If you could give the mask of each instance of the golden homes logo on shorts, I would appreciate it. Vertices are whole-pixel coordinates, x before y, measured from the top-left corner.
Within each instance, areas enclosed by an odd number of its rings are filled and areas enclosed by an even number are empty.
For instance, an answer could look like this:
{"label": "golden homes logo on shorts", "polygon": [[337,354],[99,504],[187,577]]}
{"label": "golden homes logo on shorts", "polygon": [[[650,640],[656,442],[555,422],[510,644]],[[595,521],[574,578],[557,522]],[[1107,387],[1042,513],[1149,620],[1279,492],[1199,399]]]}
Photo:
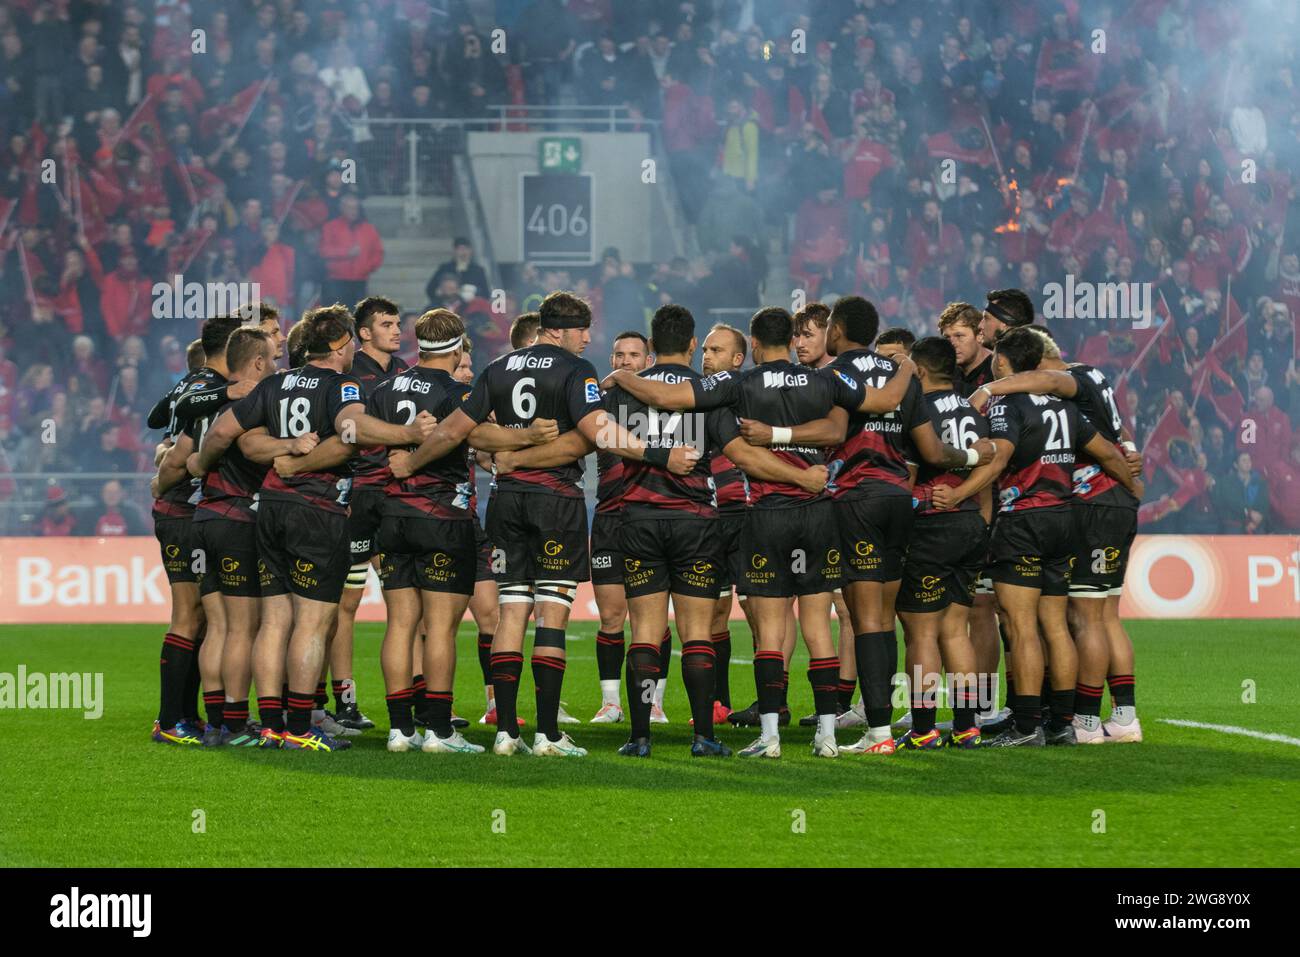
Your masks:
{"label": "golden homes logo on shorts", "polygon": [[165,553],[168,558],[173,559],[177,558],[180,554],[180,547],[174,544],[170,544],[165,547]]}
{"label": "golden homes logo on shorts", "polygon": [[717,583],[717,578],[714,564],[706,560],[696,560],[689,571],[685,572],[682,576],[687,583],[695,587],[705,589],[713,589]]}
{"label": "golden homes logo on shorts", "polygon": [[314,570],[315,566],[313,562],[308,561],[301,559],[296,559],[294,565],[294,569],[291,575],[294,584],[296,584],[300,587],[313,587],[319,584],[318,578],[310,574]]}
{"label": "golden homes logo on shorts", "polygon": [[540,564],[544,569],[553,571],[565,568],[568,564],[567,559],[563,557],[564,545],[553,539],[548,539],[542,547],[543,555]]}
{"label": "golden homes logo on shorts", "polygon": [[841,553],[836,547],[831,547],[827,550],[826,557],[826,566],[838,566],[841,561]]}
{"label": "golden homes logo on shorts", "polygon": [[775,580],[775,572],[765,570],[768,564],[768,557],[760,553],[756,553],[751,556],[750,563],[751,568],[745,572],[745,578],[748,583],[755,584],[767,583]]}
{"label": "golden homes logo on shorts", "polygon": [[1019,559],[1015,565],[1015,571],[1021,574],[1032,577],[1038,577],[1041,573],[1041,556],[1020,555]]}
{"label": "golden homes logo on shorts", "polygon": [[224,557],[221,562],[221,568],[224,573],[232,573],[238,570],[241,564],[237,560],[230,557]]}
{"label": "golden homes logo on shorts", "polygon": [[431,562],[432,566],[436,568],[443,568],[451,564],[452,558],[443,552],[436,552],[433,556]]}
{"label": "golden homes logo on shorts", "polygon": [[641,561],[638,559],[624,557],[624,566],[625,570],[628,574],[632,574],[638,571],[641,565]]}

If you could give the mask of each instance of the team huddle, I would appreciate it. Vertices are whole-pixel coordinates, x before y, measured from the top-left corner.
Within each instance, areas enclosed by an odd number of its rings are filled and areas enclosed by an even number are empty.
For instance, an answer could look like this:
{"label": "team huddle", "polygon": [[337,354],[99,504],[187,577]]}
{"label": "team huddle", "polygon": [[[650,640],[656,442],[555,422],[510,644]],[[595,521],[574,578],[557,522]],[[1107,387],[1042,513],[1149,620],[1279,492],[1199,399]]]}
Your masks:
{"label": "team huddle", "polygon": [[[381,297],[309,310],[283,339],[277,313],[206,320],[188,374],[156,406],[149,425],[166,429],[155,484],[155,524],[174,603],[161,661],[161,707],[152,738],[172,744],[337,751],[375,724],[358,710],[352,667],[352,626],[372,562],[381,580],[387,620],[381,654],[392,752],[481,753],[452,709],[457,630],[467,610],[474,616],[493,753],[582,758],[587,753],[559,725],[577,723],[561,705],[569,616],[580,582],[591,580],[601,620],[596,642],[601,702],[592,723],[630,722],[622,756],[650,757],[677,630],[695,757],[730,757],[716,726],[759,727],[759,735],[738,756],[779,758],[788,705],[789,663],[800,635],[807,649],[814,755],[1141,741],[1134,701],[1133,651],[1117,612],[1142,489],[1141,460],[1099,369],[1065,362],[1023,291],[991,291],[985,308],[950,303],[931,338],[880,328],[874,305],[856,296],[800,309],[760,308],[747,332],[717,324],[700,340],[692,313],[677,304],[659,307],[645,335],[620,333],[604,381],[582,354],[591,341],[588,303],[557,291],[511,327],[512,349],[473,378],[464,322],[446,308],[417,319],[418,364],[402,363],[399,307]],[[754,703],[733,710],[729,677],[733,596],[753,632]],[[537,728],[526,744],[517,705],[530,617]],[[583,460],[594,451],[599,477],[589,536]],[[493,475],[484,525],[478,520],[474,475],[480,467]],[[905,636],[906,683],[898,681],[897,619]],[[1000,655],[1005,650],[1006,708],[998,708]],[[864,728],[860,741],[839,743],[837,730]],[[1099,717],[1106,684],[1113,700],[1109,720]],[[951,729],[937,725],[939,707],[952,708]]]}

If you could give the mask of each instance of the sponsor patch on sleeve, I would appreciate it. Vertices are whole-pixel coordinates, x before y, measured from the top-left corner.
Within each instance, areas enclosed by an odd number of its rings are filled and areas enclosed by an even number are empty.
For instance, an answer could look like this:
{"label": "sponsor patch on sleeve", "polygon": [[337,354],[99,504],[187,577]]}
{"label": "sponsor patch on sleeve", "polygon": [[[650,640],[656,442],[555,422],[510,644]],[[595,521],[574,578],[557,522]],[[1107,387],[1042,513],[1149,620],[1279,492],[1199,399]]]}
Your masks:
{"label": "sponsor patch on sleeve", "polygon": [[358,383],[348,382],[341,385],[341,398],[343,402],[361,402],[361,392]]}
{"label": "sponsor patch on sleeve", "polygon": [[858,387],[857,381],[852,377],[839,370],[835,370],[834,374],[844,382],[847,386],[856,391]]}
{"label": "sponsor patch on sleeve", "polygon": [[601,401],[601,394],[598,381],[593,378],[587,378],[584,383],[585,387],[585,399],[588,404],[599,404]]}
{"label": "sponsor patch on sleeve", "polygon": [[703,391],[710,391],[719,384],[731,378],[731,373],[726,371],[720,371],[699,381]]}

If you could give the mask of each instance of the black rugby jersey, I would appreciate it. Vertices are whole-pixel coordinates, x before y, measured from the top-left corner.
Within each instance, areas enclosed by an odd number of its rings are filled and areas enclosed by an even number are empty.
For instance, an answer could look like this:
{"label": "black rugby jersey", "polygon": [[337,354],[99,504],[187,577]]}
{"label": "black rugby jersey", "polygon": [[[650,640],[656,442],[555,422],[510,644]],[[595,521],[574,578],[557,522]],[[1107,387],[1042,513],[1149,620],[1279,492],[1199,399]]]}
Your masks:
{"label": "black rugby jersey", "polygon": [[1033,394],[1012,394],[995,398],[988,411],[990,438],[1010,441],[1015,448],[999,481],[998,511],[1004,513],[1069,504],[1071,500],[1072,474],[1076,459],[1075,450],[1091,440],[1097,432],[1080,413],[1076,405],[1053,396]]}
{"label": "black rugby jersey", "polygon": [[[912,429],[928,421],[920,383],[914,379],[909,385],[902,401],[895,410],[884,413],[863,413],[851,409],[845,441],[831,456],[832,483],[829,487],[835,499],[858,499],[879,496],[911,495],[908,461],[915,455],[911,434]],[[866,348],[842,352],[827,369],[844,377],[850,377],[862,387],[880,389],[899,372],[898,364]]]}
{"label": "black rugby jersey", "polygon": [[[924,393],[924,405],[930,421],[942,442],[963,451],[969,450],[977,439],[989,437],[988,419],[972,407],[965,398],[952,389]],[[913,492],[914,506],[918,515],[943,514],[931,505],[932,490],[939,485],[956,488],[969,476],[969,469],[950,471],[920,462]],[[979,509],[978,496],[969,496],[954,511],[975,511]]]}
{"label": "black rugby jersey", "polygon": [[[164,427],[164,438],[178,436],[182,430],[182,423],[177,420],[177,407],[181,399],[192,388],[209,386],[219,379],[223,384],[226,380],[212,369],[205,366],[182,377],[151,411],[149,422],[151,427]],[[154,501],[152,511],[154,518],[188,518],[193,516],[195,504],[191,501],[197,486],[187,477],[170,488]],[[166,420],[162,426],[152,426],[157,421],[160,411],[165,411]]]}
{"label": "black rugby jersey", "polygon": [[[1075,379],[1077,390],[1073,402],[1091,426],[1123,454],[1121,445],[1122,421],[1115,397],[1115,391],[1102,371],[1085,364],[1073,364],[1065,370]],[[1085,452],[1080,451],[1072,477],[1074,495],[1088,503],[1124,507],[1136,509],[1140,502],[1125,487],[1103,471],[1093,458]]]}
{"label": "black rugby jersey", "polygon": [[[733,439],[736,433],[735,416],[722,408],[709,411],[668,412],[647,406],[617,387],[607,397],[607,411],[621,425],[648,446],[662,448],[693,446],[702,453],[691,472],[682,477],[643,461],[626,460],[624,464],[622,497],[623,511],[627,518],[714,518],[718,512],[711,462],[713,454],[720,448],[723,434]],[[639,377],[671,384],[699,381],[703,377],[687,365],[658,364],[639,373]]]}
{"label": "black rugby jersey", "polygon": [[[270,466],[257,463],[245,456],[235,441],[225,452],[217,464],[202,480],[201,497],[195,510],[194,521],[198,522],[218,518],[247,522],[254,522],[257,495]],[[235,403],[228,399],[212,413],[213,421],[226,408]],[[212,387],[210,391],[224,394],[226,388],[222,385]],[[285,373],[277,371],[267,378],[274,378]]]}
{"label": "black rugby jersey", "polygon": [[[494,414],[496,423],[504,428],[528,428],[538,418],[555,420],[561,434],[572,430],[587,415],[602,408],[602,396],[596,371],[590,362],[555,345],[538,344],[508,354],[493,361],[476,381],[469,398],[461,409],[478,424]],[[580,459],[571,464],[547,469],[521,469],[496,478],[496,487],[502,491],[550,493],[572,498],[583,498],[583,465]]]}
{"label": "black rugby jersey", "polygon": [[[702,412],[730,405],[737,417],[754,419],[776,427],[791,427],[827,416],[836,404],[853,410],[862,402],[863,393],[855,380],[823,370],[813,371],[787,360],[778,360],[739,372],[720,372],[706,378],[692,379],[696,409]],[[813,494],[793,485],[753,479],[748,482],[750,504],[757,508],[790,507],[823,497],[825,492]],[[800,468],[827,464],[824,449],[808,446],[774,446],[771,451],[778,457]],[[719,435],[719,447],[723,447],[739,434],[739,424],[734,422]]]}
{"label": "black rugby jersey", "polygon": [[[359,451],[352,461],[353,489],[381,487],[392,478],[387,466],[387,448],[383,446],[373,446]],[[366,398],[382,383],[408,369],[406,362],[395,354],[391,355],[387,370],[383,369],[375,359],[359,348],[354,357],[351,374],[361,382]]]}
{"label": "black rugby jersey", "polygon": [[963,397],[967,398],[980,387],[992,381],[995,377],[992,370],[993,357],[991,352],[983,361],[979,363],[968,372],[963,371],[959,366],[957,373],[957,379],[953,382],[954,390]]}
{"label": "black rugby jersey", "polygon": [[[472,520],[474,500],[468,442],[463,443],[443,456],[430,462],[408,478],[399,480],[390,477],[385,489],[385,511],[390,514],[461,520]],[[410,425],[421,411],[426,411],[441,421],[458,409],[470,395],[471,387],[456,381],[446,370],[415,366],[379,383],[367,400],[367,411],[378,419],[401,425]]]}
{"label": "black rugby jersey", "polygon": [[[321,442],[336,434],[335,421],[340,410],[349,405],[364,405],[362,388],[355,376],[309,363],[301,368],[266,378],[247,396],[231,406],[239,426],[247,430],[264,425],[273,438],[291,438],[314,432]],[[308,504],[327,511],[346,514],[351,487],[351,466],[346,462],[330,469],[300,473],[283,479],[272,469],[268,471],[259,494],[261,500],[284,500]]]}

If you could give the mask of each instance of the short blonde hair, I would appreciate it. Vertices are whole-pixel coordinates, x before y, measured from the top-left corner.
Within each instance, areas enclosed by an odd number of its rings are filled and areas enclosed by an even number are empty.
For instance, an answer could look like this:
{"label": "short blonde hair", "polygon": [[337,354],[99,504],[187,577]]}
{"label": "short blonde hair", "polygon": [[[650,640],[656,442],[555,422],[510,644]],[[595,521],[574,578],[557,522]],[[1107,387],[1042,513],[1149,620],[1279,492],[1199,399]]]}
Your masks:
{"label": "short blonde hair", "polygon": [[938,324],[940,333],[943,334],[954,325],[964,325],[977,335],[982,316],[982,311],[968,302],[960,301],[955,301],[947,304],[940,315]]}
{"label": "short blonde hair", "polygon": [[[456,313],[444,308],[436,308],[426,312],[417,319],[415,327],[417,342],[446,342],[453,339],[461,339],[461,349],[466,334],[463,320]],[[422,355],[433,353],[420,349]]]}

